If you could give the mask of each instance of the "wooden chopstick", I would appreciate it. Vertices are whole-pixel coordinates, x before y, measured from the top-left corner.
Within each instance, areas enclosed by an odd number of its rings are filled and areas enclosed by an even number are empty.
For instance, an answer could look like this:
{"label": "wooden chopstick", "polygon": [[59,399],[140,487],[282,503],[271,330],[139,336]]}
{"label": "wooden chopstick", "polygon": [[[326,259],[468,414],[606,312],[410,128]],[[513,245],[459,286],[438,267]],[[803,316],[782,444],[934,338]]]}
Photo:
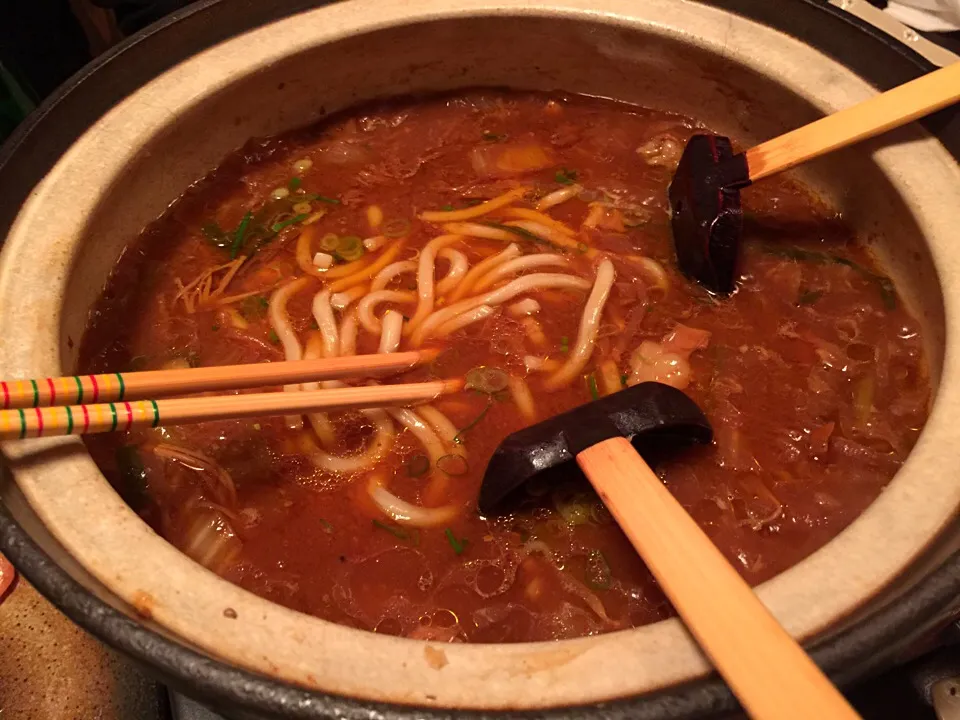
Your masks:
{"label": "wooden chopstick", "polygon": [[352,377],[373,377],[409,369],[436,357],[436,351],[427,350],[334,358],[136,372],[35,379],[0,381],[1,409],[30,408],[89,403],[116,402],[229,389],[238,389],[311,382]]}
{"label": "wooden chopstick", "polygon": [[124,401],[85,405],[22,408],[0,411],[0,440],[129,430],[133,428],[192,423],[231,418],[261,417],[312,412],[412,405],[433,400],[445,394],[463,389],[463,379],[453,379],[415,383],[351,387],[302,392],[276,392],[154,400]]}

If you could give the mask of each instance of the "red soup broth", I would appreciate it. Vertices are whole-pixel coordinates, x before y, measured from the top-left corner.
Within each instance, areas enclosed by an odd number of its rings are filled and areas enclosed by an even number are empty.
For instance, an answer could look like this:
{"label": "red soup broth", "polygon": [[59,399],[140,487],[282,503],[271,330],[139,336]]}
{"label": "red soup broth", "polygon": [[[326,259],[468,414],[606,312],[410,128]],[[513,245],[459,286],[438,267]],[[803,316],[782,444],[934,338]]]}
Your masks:
{"label": "red soup broth", "polygon": [[[500,441],[513,431],[641,380],[660,380],[681,388],[703,408],[716,432],[715,443],[672,458],[657,468],[664,482],[749,583],[759,583],[796,563],[831,539],[873,501],[907,456],[926,418],[930,387],[917,323],[856,235],[835,212],[788,179],[769,179],[744,192],[745,223],[742,277],[732,298],[714,298],[678,273],[672,251],[666,189],[684,143],[700,127],[692,118],[582,97],[483,91],[366,107],[284,136],[251,142],[191,188],[127,247],[90,317],[79,364],[84,373],[279,361],[301,350],[309,357],[423,347],[440,352],[432,363],[382,383],[470,376],[482,386],[447,396],[403,419],[381,413],[333,413],[323,419],[271,417],[117,433],[84,438],[102,470],[138,513],[171,543],[233,583],[290,608],[358,628],[431,640],[506,642],[567,638],[641,625],[673,614],[650,574],[581,476],[530,485],[503,517],[480,517],[475,501],[486,464]],[[555,278],[504,300],[495,297],[470,324],[423,331],[433,313],[531,276]],[[616,274],[582,367],[575,367],[587,298],[605,269]],[[431,261],[434,257],[434,303],[418,309]],[[398,501],[413,505],[416,526],[397,514]],[[460,226],[431,213],[464,211]],[[376,304],[363,299],[380,290],[393,291]]]}

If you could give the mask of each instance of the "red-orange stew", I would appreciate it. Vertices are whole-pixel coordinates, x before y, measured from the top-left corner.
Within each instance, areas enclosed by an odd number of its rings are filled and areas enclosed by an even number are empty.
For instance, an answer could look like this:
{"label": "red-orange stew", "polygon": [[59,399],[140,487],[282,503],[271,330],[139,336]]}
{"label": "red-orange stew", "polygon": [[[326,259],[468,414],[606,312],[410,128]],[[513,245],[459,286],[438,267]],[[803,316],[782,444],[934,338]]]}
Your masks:
{"label": "red-orange stew", "polygon": [[678,274],[672,252],[665,189],[694,121],[675,115],[586,98],[484,91],[365,108],[279,138],[252,142],[191,188],[124,252],[94,311],[81,349],[82,373],[228,364],[429,347],[442,351],[429,366],[385,382],[467,375],[469,389],[420,408],[208,423],[86,438],[96,461],[132,506],[171,543],[232,582],[286,606],[358,628],[433,640],[493,642],[565,638],[640,625],[671,615],[671,608],[609,515],[581,479],[531,485],[512,515],[479,517],[475,500],[486,463],[501,438],[526,425],[642,380],[659,380],[683,389],[704,409],[716,431],[716,443],[675,458],[659,469],[665,482],[742,574],[755,584],[794,564],[833,537],[875,498],[911,450],[925,419],[930,392],[918,326],[856,235],[833,211],[787,180],[771,179],[745,191],[745,250],[739,292],[717,300]]}

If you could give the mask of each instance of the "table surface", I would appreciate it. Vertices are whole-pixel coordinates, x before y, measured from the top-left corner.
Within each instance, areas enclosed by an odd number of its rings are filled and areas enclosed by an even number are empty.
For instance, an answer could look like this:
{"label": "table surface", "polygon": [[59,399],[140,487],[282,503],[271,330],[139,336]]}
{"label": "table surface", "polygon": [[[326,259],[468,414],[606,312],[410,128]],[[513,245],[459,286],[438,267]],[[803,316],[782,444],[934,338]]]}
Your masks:
{"label": "table surface", "polygon": [[[223,720],[218,716],[192,700],[172,694],[139,671],[133,664],[72,624],[20,577],[14,589],[0,604],[0,704],[1,720]],[[936,720],[933,711],[922,703],[903,674],[893,671],[854,689],[849,695],[865,720]]]}

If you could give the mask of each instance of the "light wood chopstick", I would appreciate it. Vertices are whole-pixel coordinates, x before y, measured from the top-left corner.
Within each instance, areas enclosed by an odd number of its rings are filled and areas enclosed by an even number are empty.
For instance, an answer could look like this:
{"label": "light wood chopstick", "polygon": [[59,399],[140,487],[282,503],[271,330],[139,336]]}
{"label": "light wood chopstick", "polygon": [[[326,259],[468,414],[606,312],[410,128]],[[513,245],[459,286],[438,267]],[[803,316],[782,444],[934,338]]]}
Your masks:
{"label": "light wood chopstick", "polygon": [[761,720],[855,720],[859,717],[843,696],[781,625],[625,437],[612,437],[579,452],[577,462],[661,586],[685,624],[753,719]]}
{"label": "light wood chopstick", "polygon": [[363,355],[322,359],[259,363],[250,364],[34,379],[0,381],[0,409],[29,408],[75,404],[124,401],[229,389],[239,389],[322,381],[350,377],[374,377],[410,369],[436,357],[436,351],[427,350],[385,354]]}
{"label": "light wood chopstick", "polygon": [[429,401],[464,388],[462,378],[415,383],[351,387],[302,392],[276,392],[153,400],[123,401],[85,405],[24,408],[0,411],[0,440],[119,431],[125,431],[132,428],[194,423],[223,419],[272,416],[312,412],[387,407],[401,407]]}
{"label": "light wood chopstick", "polygon": [[960,62],[955,62],[869,99],[751,148],[745,153],[750,180],[754,182],[835,150],[875,136],[960,101]]}

